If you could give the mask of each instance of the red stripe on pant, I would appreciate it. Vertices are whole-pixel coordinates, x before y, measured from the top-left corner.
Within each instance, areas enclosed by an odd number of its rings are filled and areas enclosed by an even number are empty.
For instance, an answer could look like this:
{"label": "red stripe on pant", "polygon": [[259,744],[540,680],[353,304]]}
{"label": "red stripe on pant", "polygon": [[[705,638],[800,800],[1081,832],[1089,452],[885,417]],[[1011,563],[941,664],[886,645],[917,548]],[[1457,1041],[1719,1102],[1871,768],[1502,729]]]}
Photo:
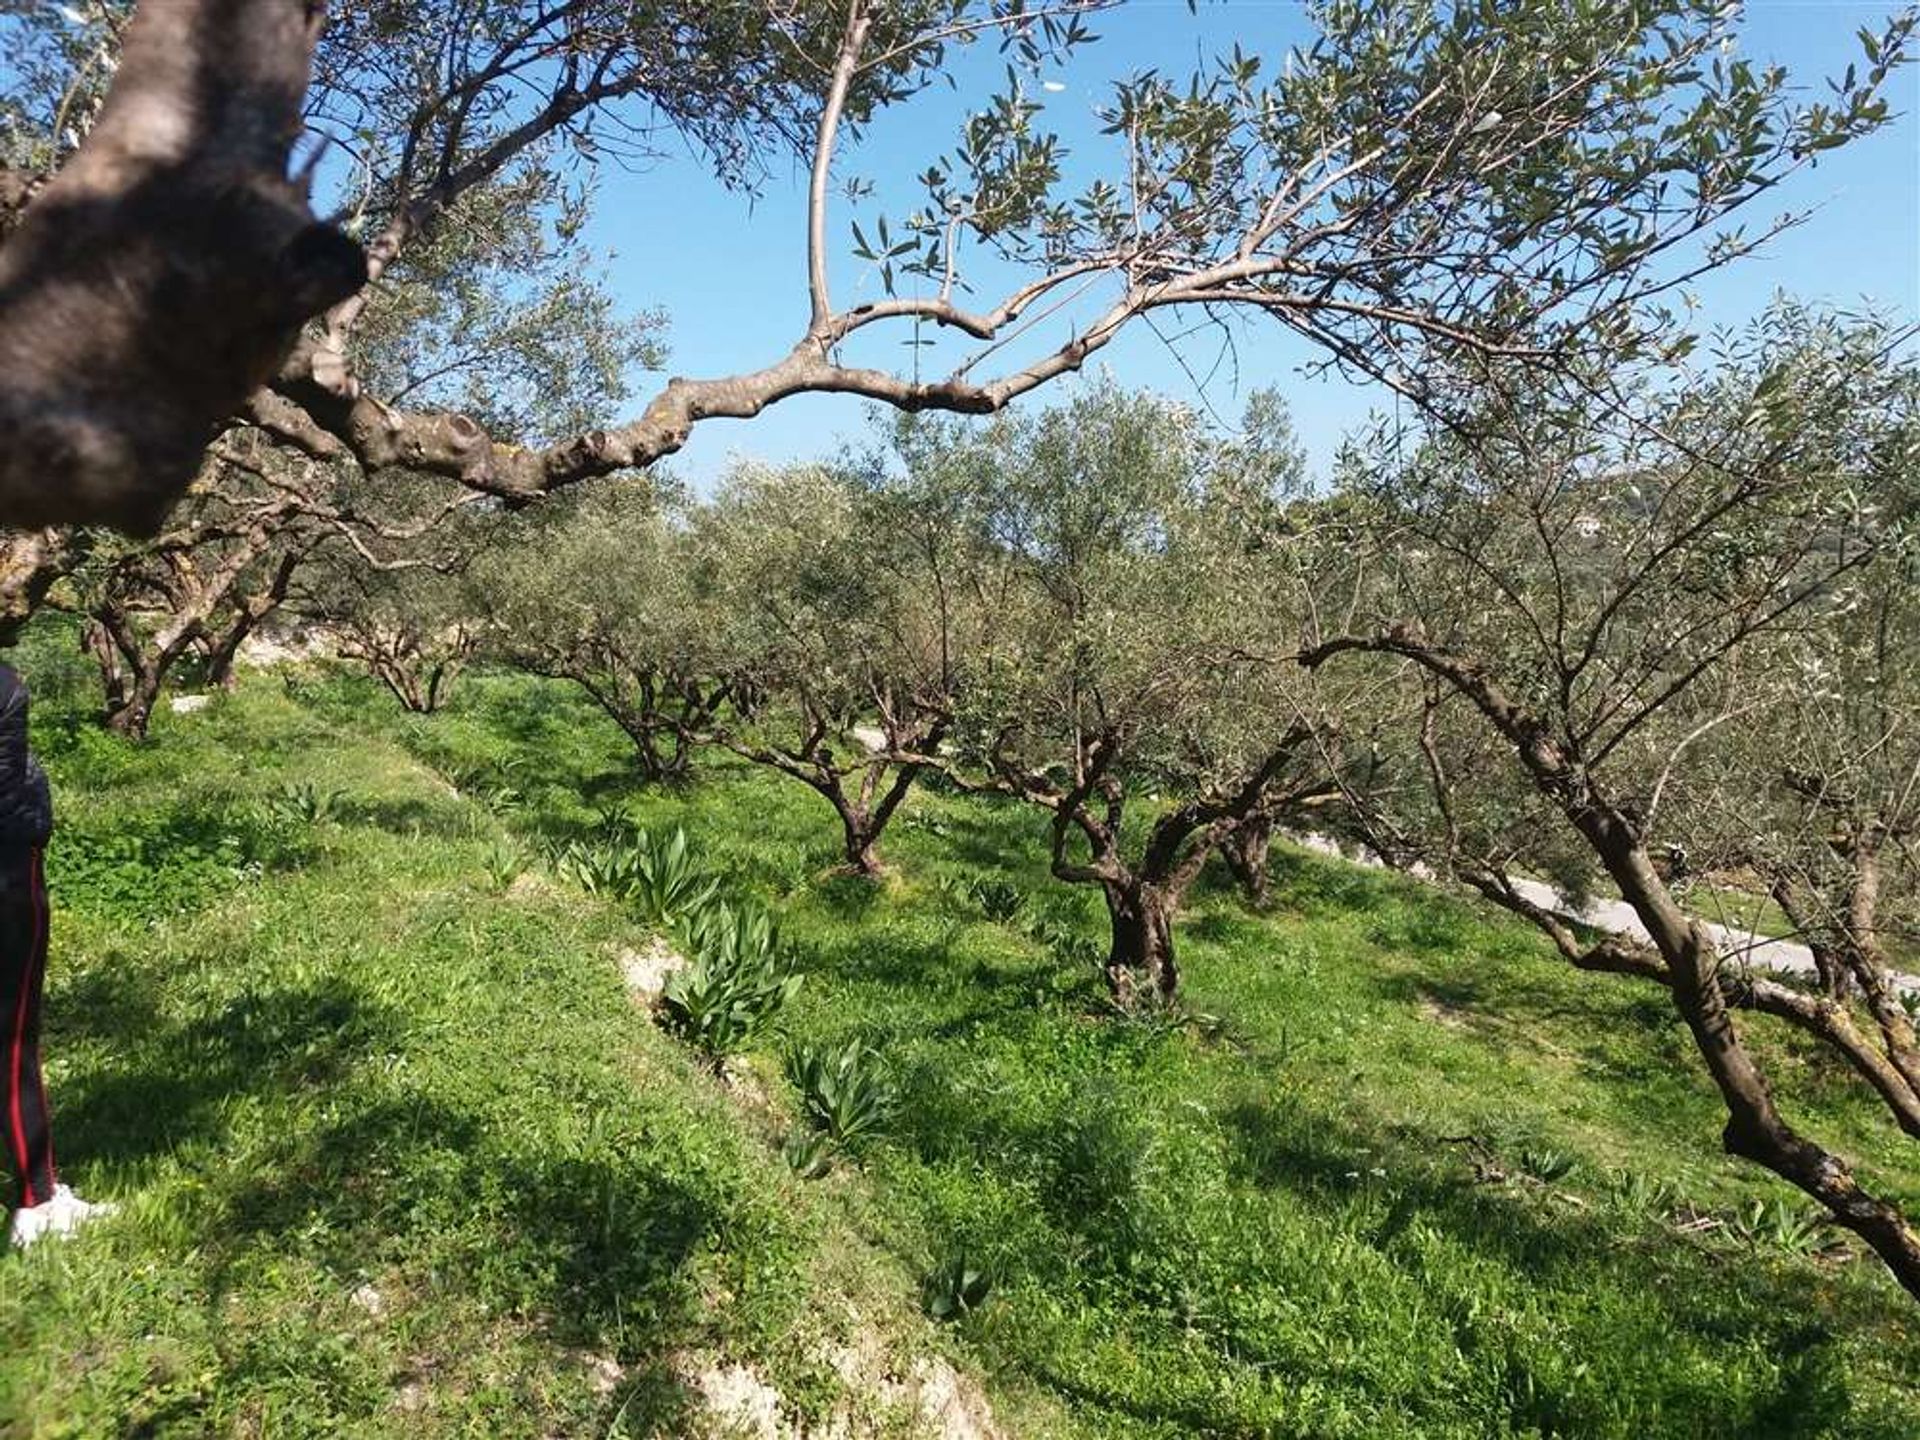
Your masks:
{"label": "red stripe on pant", "polygon": [[42,1077],[39,1050],[41,1006],[48,946],[48,911],[41,852],[37,849],[0,860],[0,1023],[4,1023],[4,1128],[7,1153],[17,1180],[18,1205],[31,1208],[53,1196],[55,1179],[50,1120]]}

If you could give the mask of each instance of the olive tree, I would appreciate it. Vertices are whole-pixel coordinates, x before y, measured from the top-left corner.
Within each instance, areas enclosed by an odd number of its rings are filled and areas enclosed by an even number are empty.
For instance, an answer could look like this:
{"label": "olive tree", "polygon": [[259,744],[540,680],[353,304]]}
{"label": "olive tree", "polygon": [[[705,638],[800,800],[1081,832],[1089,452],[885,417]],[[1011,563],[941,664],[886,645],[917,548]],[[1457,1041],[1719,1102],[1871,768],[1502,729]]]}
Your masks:
{"label": "olive tree", "polygon": [[649,779],[682,779],[698,746],[716,747],[799,780],[830,803],[841,826],[845,864],[857,874],[879,873],[878,839],[951,722],[953,698],[993,617],[970,513],[952,495],[889,468],[879,451],[841,464],[776,468],[743,464],[706,503],[663,492],[642,509],[616,488],[574,491],[515,520],[474,571],[473,602],[487,621],[489,650],[523,669],[578,684],[628,734]]}
{"label": "olive tree", "polygon": [[[309,618],[325,622],[409,707],[432,706],[477,636],[445,614],[457,605],[450,582],[424,572],[457,568],[460,553],[478,543],[476,524],[488,497],[431,475],[392,469],[373,481],[348,458],[315,459],[280,444],[258,426],[235,426],[222,436],[168,526],[146,541],[59,527],[0,538],[0,614],[15,631],[69,574],[88,598],[91,645],[109,690],[108,725],[138,736],[168,673],[180,657],[199,652],[216,684],[229,678],[236,649],[265,615],[291,598]],[[626,366],[657,355],[657,316],[616,324],[602,278],[569,216],[545,214],[556,182],[547,171],[523,163],[464,191],[441,229],[362,307],[359,362],[397,397],[440,396],[531,436],[603,420],[626,398]],[[435,608],[441,618],[405,613],[408,606]]]}
{"label": "olive tree", "polygon": [[[1897,338],[1875,322],[1843,323],[1784,306],[1718,356],[1716,373],[1674,389],[1649,382],[1630,407],[1559,404],[1530,386],[1488,391],[1489,412],[1470,436],[1425,436],[1408,455],[1384,435],[1354,485],[1368,520],[1356,539],[1376,580],[1358,620],[1322,625],[1301,658],[1315,672],[1368,659],[1376,681],[1424,693],[1416,745],[1430,773],[1429,803],[1382,819],[1388,844],[1430,855],[1492,900],[1538,924],[1573,965],[1665,986],[1728,1112],[1723,1145],[1802,1189],[1874,1249],[1906,1288],[1920,1295],[1920,1237],[1895,1203],[1867,1188],[1844,1158],[1790,1123],[1745,1032],[1746,1015],[1767,1015],[1827,1044],[1900,1114],[1899,1067],[1837,1000],[1746,969],[1681,902],[1662,851],[1688,798],[1676,769],[1712,730],[1788,724],[1765,707],[1729,705],[1731,667],[1794,627],[1824,627],[1858,605],[1861,586],[1897,573],[1872,567],[1909,532],[1920,445],[1920,372],[1891,351]],[[1645,935],[1589,939],[1524,882],[1569,853],[1582,856],[1631,908]],[[1489,750],[1504,754],[1506,775],[1488,791]],[[1755,792],[1786,776],[1748,776]],[[1533,836],[1559,836],[1536,856]]]}
{"label": "olive tree", "polygon": [[678,781],[687,778],[694,736],[706,732],[738,686],[714,637],[713,616],[696,595],[685,504],[672,494],[656,494],[644,508],[613,488],[586,488],[515,518],[471,573],[468,597],[474,622],[483,627],[486,651],[523,670],[576,684],[632,741],[638,770],[650,781]]}
{"label": "olive tree", "polygon": [[984,431],[951,430],[920,461],[966,475],[1005,581],[994,599],[1001,619],[961,693],[949,770],[964,784],[1013,796],[1047,813],[1051,873],[1102,893],[1112,929],[1105,974],[1117,1003],[1173,997],[1179,980],[1172,925],[1187,892],[1211,856],[1241,832],[1324,806],[1338,797],[1344,737],[1288,659],[1301,591],[1293,568],[1302,466],[1281,408],[1262,396],[1239,437],[1213,435],[1189,409],[1107,383],[1043,413],[1003,418]]}
{"label": "olive tree", "polygon": [[[1109,141],[1089,177],[1069,167],[1030,79],[1039,61],[1080,46],[1107,0],[709,0],[440,3],[340,0],[329,22],[316,0],[146,0],[122,35],[102,27],[112,82],[101,105],[68,105],[43,62],[14,108],[46,122],[53,142],[4,188],[25,203],[0,258],[0,518],[17,528],[95,519],[152,531],[194,472],[211,430],[241,415],[315,460],[420,470],[516,500],[662,459],[706,419],[748,416],[799,392],[857,394],[904,409],[988,413],[1075,369],[1135,322],[1169,308],[1260,316],[1305,336],[1331,363],[1394,386],[1424,409],[1456,415],[1485,366],[1517,362],[1568,369],[1584,357],[1667,345],[1674,327],[1660,304],[1681,276],[1733,260],[1791,217],[1741,224],[1786,176],[1886,121],[1885,79],[1907,54],[1911,12],[1866,35],[1866,63],[1817,100],[1736,56],[1738,7],[1719,0],[1653,0],[1633,6],[1463,0],[1315,0],[1304,8],[1315,38],[1287,56],[1233,52],[1183,78],[1155,73],[1117,81],[1103,109]],[[688,141],[729,181],[751,180],[758,165],[793,158],[808,174],[793,344],[742,374],[670,380],[621,422],[536,442],[460,410],[394,403],[358,371],[356,334],[371,295],[449,224],[462,195],[521,164],[594,166],[605,183],[634,183],[618,162]],[[955,147],[929,156],[914,198],[873,194],[848,171],[853,142],[949,71],[958,48],[998,40],[1016,62],[1007,88],[972,104]],[[289,154],[304,124],[349,156],[334,221],[316,221]],[[928,331],[954,342],[934,375],[881,362],[885,339],[922,340]],[[63,7],[34,2],[12,18],[10,35],[29,45],[66,21]],[[1000,294],[969,300],[984,258],[1020,272]],[[857,264],[881,282],[881,297],[846,301],[845,276]],[[65,47],[72,67],[95,64],[85,44]]]}
{"label": "olive tree", "polygon": [[876,843],[951,730],[957,699],[974,676],[997,620],[992,559],[981,544],[964,498],[928,478],[890,473],[876,456],[862,463],[777,468],[743,465],[694,519],[697,577],[733,686],[728,712],[696,737],[803,782],[829,803],[841,826],[844,863],[853,874],[876,875],[883,868]]}
{"label": "olive tree", "polygon": [[1890,543],[1837,592],[1812,622],[1782,628],[1702,710],[1684,754],[1676,756],[1667,787],[1679,802],[1674,814],[1702,910],[1721,909],[1730,884],[1775,904],[1794,936],[1809,947],[1829,1023],[1837,1030],[1857,1022],[1871,1039],[1850,1037],[1858,1068],[1905,1133],[1920,1140],[1920,1052],[1912,1007],[1920,982],[1902,978],[1920,934],[1920,736],[1920,602],[1912,543]]}
{"label": "olive tree", "polygon": [[481,560],[495,525],[477,522],[464,498],[449,505],[446,501],[411,523],[384,522],[370,525],[362,516],[341,524],[296,572],[284,609],[324,638],[337,657],[363,665],[410,714],[432,714],[445,704],[457,678],[482,647],[486,625],[471,571]]}
{"label": "olive tree", "polygon": [[164,685],[180,661],[200,652],[214,675],[226,669],[246,636],[286,600],[297,569],[330,532],[308,517],[307,491],[328,489],[331,480],[303,461],[294,477],[257,472],[242,454],[228,451],[209,460],[207,473],[160,535],[141,542],[102,534],[89,545],[53,600],[85,616],[83,643],[99,668],[104,692],[103,722],[109,730],[133,739],[143,739]]}
{"label": "olive tree", "polygon": [[405,577],[374,579],[359,574],[349,581],[358,591],[355,601],[325,621],[337,656],[364,665],[410,714],[434,714],[446,703],[456,679],[481,647],[482,635],[465,613],[457,583],[416,572]]}
{"label": "olive tree", "polygon": [[64,526],[53,526],[38,530],[0,532],[0,646],[12,646],[59,581],[81,565],[91,545],[91,532]]}

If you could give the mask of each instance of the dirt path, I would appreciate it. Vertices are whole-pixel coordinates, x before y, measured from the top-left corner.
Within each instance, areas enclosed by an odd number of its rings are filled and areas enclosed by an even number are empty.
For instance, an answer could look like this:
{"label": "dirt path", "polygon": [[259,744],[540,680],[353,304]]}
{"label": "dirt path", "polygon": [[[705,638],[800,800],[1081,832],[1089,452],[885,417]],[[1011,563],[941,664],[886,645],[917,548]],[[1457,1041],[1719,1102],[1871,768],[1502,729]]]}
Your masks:
{"label": "dirt path", "polygon": [[[1705,929],[1725,956],[1760,969],[1809,977],[1817,973],[1810,949],[1798,943],[1703,921]],[[1630,906],[1621,901],[1598,900],[1583,908],[1577,907],[1550,886],[1536,881],[1518,880],[1515,887],[1531,902],[1598,930],[1642,940],[1649,937]],[[1337,843],[1322,835],[1297,835],[1288,838],[1308,849],[1371,868],[1384,868],[1378,858],[1369,852],[1345,852]],[[1901,992],[1920,997],[1920,976],[1895,974],[1892,981]]]}
{"label": "dirt path", "polygon": [[[1810,948],[1795,942],[1766,936],[1758,933],[1702,921],[1704,928],[1725,957],[1745,962],[1756,968],[1798,975],[1814,976],[1817,972]],[[1518,881],[1515,886],[1530,900],[1600,930],[1646,941],[1647,933],[1630,907],[1622,901],[1595,901],[1581,911],[1550,887],[1534,881]],[[1893,983],[1903,992],[1920,996],[1920,977],[1895,973]]]}

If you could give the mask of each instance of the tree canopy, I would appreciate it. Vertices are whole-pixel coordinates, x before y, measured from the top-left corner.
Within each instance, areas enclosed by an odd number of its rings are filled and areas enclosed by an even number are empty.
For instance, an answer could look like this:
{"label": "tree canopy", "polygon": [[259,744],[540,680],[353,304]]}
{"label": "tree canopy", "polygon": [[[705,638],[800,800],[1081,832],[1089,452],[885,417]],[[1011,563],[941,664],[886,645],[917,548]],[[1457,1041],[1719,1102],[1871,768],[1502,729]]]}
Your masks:
{"label": "tree canopy", "polygon": [[[1316,39],[1285,58],[1229,53],[1190,76],[1116,76],[1105,113],[1111,144],[1093,181],[1070,185],[1045,112],[1022,88],[1033,65],[1126,18],[1107,0],[836,0],[832,3],[619,4],[341,5],[327,29],[294,0],[199,0],[138,11],[119,48],[113,10],[81,36],[44,34],[59,12],[32,6],[9,33],[25,61],[11,119],[41,126],[46,139],[13,146],[26,163],[57,166],[1,253],[0,344],[8,358],[3,515],[16,526],[99,518],[150,529],[196,468],[209,426],[246,421],[308,455],[377,472],[409,467],[518,500],[669,456],[702,420],[749,417],[798,392],[852,393],[910,410],[992,411],[1084,363],[1130,323],[1168,307],[1261,314],[1306,337],[1332,364],[1384,381],[1430,412],[1459,419],[1490,372],[1516,360],[1591,380],[1596,359],[1678,350],[1664,303],[1683,279],[1743,254],[1785,219],[1747,224],[1747,213],[1789,173],[1886,122],[1886,76],[1904,59],[1915,21],[1910,12],[1863,36],[1864,60],[1820,100],[1803,100],[1787,74],[1727,56],[1738,12],[1716,0],[1665,0],[1641,5],[1316,2],[1306,8]],[[395,280],[456,221],[464,197],[514,176],[563,213],[582,194],[563,155],[606,184],[633,183],[620,164],[668,142],[696,145],[722,182],[743,183],[772,155],[792,155],[809,169],[806,322],[790,349],[743,375],[674,379],[617,423],[563,434],[517,430],[515,413],[466,413],[460,393],[381,393],[393,376],[359,372],[354,343],[375,286]],[[916,284],[847,308],[831,288],[840,151],[943,72],[954,47],[997,41],[1013,61],[1006,90],[979,105],[950,153],[929,156],[919,204],[853,231],[852,252]],[[339,212],[366,249],[310,218],[285,158],[303,124],[352,158]],[[930,378],[848,358],[869,332],[923,324],[974,342],[946,375]],[[1002,349],[1097,284],[1114,297],[1103,311],[1024,363]],[[969,255],[1011,259],[1026,276],[998,299],[967,298]],[[220,365],[167,366],[179,346],[222,358]],[[88,98],[111,66],[114,86],[96,113]]]}

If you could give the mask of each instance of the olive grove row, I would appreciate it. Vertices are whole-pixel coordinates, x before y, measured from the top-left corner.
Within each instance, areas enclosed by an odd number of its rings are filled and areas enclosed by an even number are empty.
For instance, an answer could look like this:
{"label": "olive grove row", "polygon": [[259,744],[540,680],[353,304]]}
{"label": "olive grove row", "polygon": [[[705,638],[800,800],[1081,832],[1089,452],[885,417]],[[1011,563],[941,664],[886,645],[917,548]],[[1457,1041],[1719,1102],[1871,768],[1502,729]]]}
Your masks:
{"label": "olive grove row", "polygon": [[[223,678],[248,634],[283,607],[330,627],[411,706],[433,707],[476,652],[579,684],[633,737],[638,764],[668,782],[710,747],[786,773],[830,803],[853,870],[880,868],[888,822],[925,777],[1033,807],[1055,877],[1100,892],[1112,923],[1106,977],[1124,1006],[1174,999],[1181,899],[1216,854],[1260,897],[1267,844],[1285,826],[1341,829],[1399,865],[1423,865],[1537,924],[1571,965],[1666,989],[1728,1111],[1723,1144],[1814,1196],[1920,1296],[1920,1235],[1884,1186],[1792,1123],[1748,1037],[1781,1026],[1833,1053],[1908,1139],[1920,1138],[1920,1049],[1894,976],[1914,911],[1916,375],[1907,336],[1878,321],[1780,305],[1749,331],[1706,337],[1687,327],[1685,287],[1804,217],[1758,208],[1790,175],[1882,126],[1916,15],[1862,33],[1863,64],[1817,93],[1739,58],[1737,5],[1315,0],[1312,42],[1283,55],[1231,52],[1190,76],[1115,76],[1101,114],[1112,153],[1070,167],[1029,82],[1126,8],[1099,0],[742,0],[405,3],[213,0],[32,4],[0,21],[7,62],[0,210],[0,522],[0,624],[52,607],[79,615],[113,728],[136,737],[183,660]],[[663,317],[619,314],[584,237],[596,184],[626,183],[662,145],[692,144],[724,182],[752,186],[784,162],[808,176],[793,346],[756,369],[631,392],[662,363]],[[1330,484],[1308,484],[1278,400],[1258,396],[1231,432],[1166,401],[1091,382],[1046,412],[1006,408],[1171,308],[1243,345],[1278,325],[1402,401],[1395,419],[1351,440]],[[861,396],[900,413],[863,454],[739,474],[697,503],[650,470],[710,418],[745,418],[805,391]],[[903,197],[851,174],[860,138],[985,43],[1004,46],[1012,68]],[[1696,900],[1722,884],[1768,893],[1819,957],[1817,985],[1749,973],[1698,922]],[[1519,880],[1548,875],[1569,892],[1616,891],[1649,938],[1594,937],[1529,900]],[[347,157],[327,221],[286,166],[303,131]],[[878,333],[910,342],[910,372],[879,363]],[[1012,289],[977,302],[968,277],[1012,270]]]}
{"label": "olive grove row", "polygon": [[[1310,487],[1280,404],[1261,394],[1231,433],[1164,399],[1097,382],[1052,408],[979,424],[915,417],[884,425],[869,450],[802,467],[741,466],[703,502],[657,491],[644,513],[616,489],[593,491],[496,525],[463,570],[386,572],[340,613],[353,646],[410,706],[431,707],[450,668],[474,653],[577,685],[632,739],[637,766],[660,783],[691,783],[703,747],[768,767],[818,792],[836,820],[848,870],[878,873],[888,824],[922,779],[1031,805],[1054,877],[1100,893],[1111,925],[1105,977],[1121,1006],[1171,1002],[1180,985],[1175,926],[1185,894],[1216,855],[1262,904],[1268,844],[1284,828],[1331,830],[1456,882],[1537,925],[1573,966],[1667,988],[1728,1108],[1726,1144],[1813,1194],[1914,1285],[1916,1246],[1910,1223],[1784,1116],[1744,1033],[1781,1024],[1829,1048],[1909,1139],[1920,1139],[1920,1049],[1897,971],[1920,937],[1920,588],[1913,582],[1920,479],[1920,368],[1892,354],[1886,326],[1781,305],[1697,378],[1636,392],[1630,409],[1538,393],[1493,405],[1469,431],[1387,424],[1351,442],[1332,486]],[[1750,970],[1699,922],[1721,889],[1771,897],[1817,959],[1809,981]],[[1517,882],[1546,877],[1574,898],[1605,891],[1630,905],[1648,939],[1588,935]]]}

